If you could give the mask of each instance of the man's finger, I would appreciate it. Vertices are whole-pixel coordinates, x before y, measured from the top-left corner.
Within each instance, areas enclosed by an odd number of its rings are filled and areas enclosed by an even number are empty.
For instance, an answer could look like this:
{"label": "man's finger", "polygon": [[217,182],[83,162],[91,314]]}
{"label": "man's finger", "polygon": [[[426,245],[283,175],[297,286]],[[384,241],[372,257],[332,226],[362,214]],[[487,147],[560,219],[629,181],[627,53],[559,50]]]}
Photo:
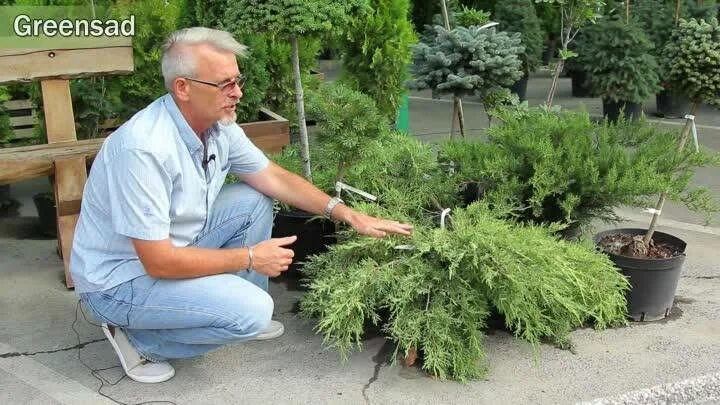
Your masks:
{"label": "man's finger", "polygon": [[285,246],[294,243],[297,239],[297,235],[286,237],[273,239],[274,243],[275,241],[276,246]]}

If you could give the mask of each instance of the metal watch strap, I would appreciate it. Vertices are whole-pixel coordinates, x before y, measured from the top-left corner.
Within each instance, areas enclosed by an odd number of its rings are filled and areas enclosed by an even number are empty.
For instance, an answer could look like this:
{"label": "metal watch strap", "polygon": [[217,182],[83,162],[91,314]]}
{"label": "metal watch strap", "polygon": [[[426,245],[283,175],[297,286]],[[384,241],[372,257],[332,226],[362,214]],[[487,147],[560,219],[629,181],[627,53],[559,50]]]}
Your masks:
{"label": "metal watch strap", "polygon": [[332,212],[337,205],[341,203],[345,204],[344,203],[344,201],[338,197],[332,197],[329,201],[324,211],[324,216],[329,219],[332,219]]}

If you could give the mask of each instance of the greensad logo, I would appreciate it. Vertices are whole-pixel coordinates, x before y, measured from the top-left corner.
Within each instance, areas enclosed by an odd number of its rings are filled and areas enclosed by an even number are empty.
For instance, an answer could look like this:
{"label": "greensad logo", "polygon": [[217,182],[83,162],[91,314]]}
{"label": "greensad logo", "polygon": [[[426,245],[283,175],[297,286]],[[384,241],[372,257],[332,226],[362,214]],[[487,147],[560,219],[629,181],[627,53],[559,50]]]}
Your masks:
{"label": "greensad logo", "polygon": [[135,19],[133,15],[128,19],[122,21],[114,20],[101,20],[63,19],[58,21],[50,19],[33,19],[30,15],[22,14],[15,17],[13,24],[14,33],[20,37],[37,37],[41,35],[49,37],[54,37],[58,35],[65,37],[69,37],[74,36],[78,37],[123,36],[133,36],[135,32]]}
{"label": "greensad logo", "polygon": [[104,43],[127,43],[136,33],[136,17],[128,12],[122,13],[116,10],[102,7],[85,6],[0,6],[0,48],[14,48],[37,49],[83,47],[92,47],[100,41]]}

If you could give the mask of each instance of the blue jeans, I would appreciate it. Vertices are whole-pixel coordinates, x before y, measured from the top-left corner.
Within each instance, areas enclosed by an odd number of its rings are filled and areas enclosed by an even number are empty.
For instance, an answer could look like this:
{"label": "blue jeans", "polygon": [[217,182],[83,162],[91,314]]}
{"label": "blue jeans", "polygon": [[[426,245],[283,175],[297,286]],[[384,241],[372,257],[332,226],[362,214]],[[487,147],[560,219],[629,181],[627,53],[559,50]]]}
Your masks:
{"label": "blue jeans", "polygon": [[[101,321],[122,328],[134,346],[143,357],[155,361],[163,361],[168,359],[196,357],[227,344],[246,340],[258,334],[269,324],[274,308],[273,300],[267,292],[268,277],[244,268],[236,272],[189,279],[157,279],[144,275],[107,290],[80,294],[83,304]],[[224,186],[213,207],[206,227],[192,245],[207,248],[228,248],[252,245],[270,238],[272,229],[272,200],[243,183]]]}

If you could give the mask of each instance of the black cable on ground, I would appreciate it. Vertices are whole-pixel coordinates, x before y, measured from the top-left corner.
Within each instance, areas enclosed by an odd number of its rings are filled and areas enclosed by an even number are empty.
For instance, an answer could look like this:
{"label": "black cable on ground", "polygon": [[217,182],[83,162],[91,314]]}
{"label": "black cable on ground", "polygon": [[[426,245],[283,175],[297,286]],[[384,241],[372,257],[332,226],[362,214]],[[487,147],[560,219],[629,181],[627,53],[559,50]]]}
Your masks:
{"label": "black cable on ground", "polygon": [[116,381],[112,382],[100,375],[99,372],[121,367],[119,365],[99,369],[95,369],[91,367],[82,360],[80,354],[80,350],[83,345],[80,342],[80,335],[75,326],[78,320],[78,311],[81,312],[85,321],[97,327],[101,327],[101,325],[96,324],[88,320],[80,304],[80,300],[78,300],[75,313],[75,317],[71,327],[77,338],[78,342],[77,349],[78,347],[77,356],[80,363],[90,370],[92,376],[100,382],[100,385],[97,390],[98,394],[120,405],[136,405],[157,404],[161,403],[174,405],[178,405],[172,401],[164,400],[158,400],[146,401],[133,404],[125,403],[115,399],[101,391],[105,385],[111,386],[115,386],[128,376],[124,375]]}

